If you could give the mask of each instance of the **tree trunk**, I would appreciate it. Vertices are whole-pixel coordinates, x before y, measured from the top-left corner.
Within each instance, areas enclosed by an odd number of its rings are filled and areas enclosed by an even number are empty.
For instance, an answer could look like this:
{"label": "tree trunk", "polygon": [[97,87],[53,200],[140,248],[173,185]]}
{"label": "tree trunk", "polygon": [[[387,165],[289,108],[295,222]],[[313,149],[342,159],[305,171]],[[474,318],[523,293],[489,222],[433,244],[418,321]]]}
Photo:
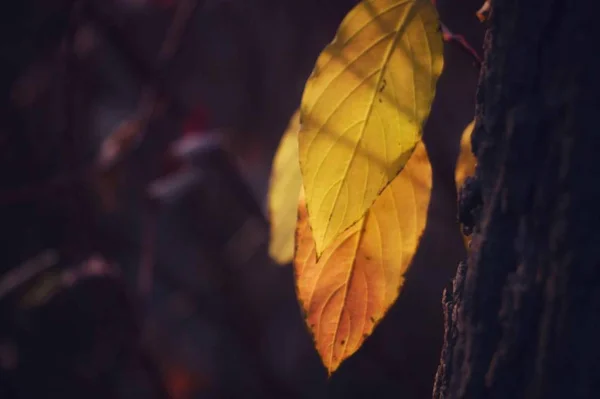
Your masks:
{"label": "tree trunk", "polygon": [[486,58],[477,95],[477,122],[473,138],[473,148],[479,163],[475,178],[466,184],[461,197],[461,221],[474,231],[468,261],[459,267],[452,289],[445,290],[443,302],[446,321],[445,340],[434,388],[433,399],[528,398],[600,398],[600,185],[595,181],[600,175],[600,162],[596,159],[600,136],[597,120],[600,103],[600,55],[597,50],[600,39],[600,24],[595,19],[595,2],[590,0],[495,0],[486,42]]}

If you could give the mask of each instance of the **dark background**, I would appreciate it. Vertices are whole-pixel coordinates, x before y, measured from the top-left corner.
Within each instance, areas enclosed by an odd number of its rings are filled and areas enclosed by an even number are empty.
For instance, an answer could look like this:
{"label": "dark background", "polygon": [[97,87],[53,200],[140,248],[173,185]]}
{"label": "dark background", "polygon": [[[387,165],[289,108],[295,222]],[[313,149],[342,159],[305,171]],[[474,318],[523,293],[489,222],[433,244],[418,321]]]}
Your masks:
{"label": "dark background", "polygon": [[[0,251],[0,398],[429,398],[442,340],[441,294],[465,253],[457,227],[453,172],[461,133],[473,117],[478,65],[456,40],[445,43],[445,68],[424,139],[434,169],[434,184],[427,228],[399,300],[357,354],[345,362],[329,381],[306,329],[295,296],[292,266],[277,266],[267,258],[268,224],[264,205],[271,160],[281,134],[300,100],[303,85],[321,49],[326,45],[355,1],[189,0],[21,0],[4,3],[0,15]],[[474,16],[480,1],[438,0],[442,21],[480,53],[484,27]],[[169,155],[168,147],[186,132],[214,131],[224,139],[221,149],[196,151],[184,160]],[[162,190],[160,196],[148,196],[151,186]],[[57,256],[56,262],[43,260],[48,251]],[[111,148],[119,148],[118,156],[105,158]],[[173,54],[160,59],[163,45]]]}

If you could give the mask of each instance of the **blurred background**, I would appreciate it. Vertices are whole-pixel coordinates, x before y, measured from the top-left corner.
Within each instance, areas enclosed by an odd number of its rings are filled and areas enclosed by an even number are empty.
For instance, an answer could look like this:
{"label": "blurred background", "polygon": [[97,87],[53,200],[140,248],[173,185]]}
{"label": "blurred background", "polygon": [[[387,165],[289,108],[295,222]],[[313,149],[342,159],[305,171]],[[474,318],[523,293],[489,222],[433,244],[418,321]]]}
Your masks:
{"label": "blurred background", "polygon": [[[277,265],[268,258],[269,229],[266,198],[272,156],[289,119],[299,104],[303,86],[321,49],[328,43],[355,0],[5,0],[0,13],[0,252],[0,399],[59,398],[173,398],[395,398],[430,398],[442,340],[441,294],[465,253],[456,220],[456,189],[453,178],[461,133],[473,117],[479,62],[457,39],[445,43],[445,68],[424,139],[433,166],[434,182],[427,227],[400,298],[361,349],[328,379],[303,320],[295,295],[293,267]],[[480,57],[485,26],[474,17],[481,0],[437,0],[444,26],[465,38]]]}

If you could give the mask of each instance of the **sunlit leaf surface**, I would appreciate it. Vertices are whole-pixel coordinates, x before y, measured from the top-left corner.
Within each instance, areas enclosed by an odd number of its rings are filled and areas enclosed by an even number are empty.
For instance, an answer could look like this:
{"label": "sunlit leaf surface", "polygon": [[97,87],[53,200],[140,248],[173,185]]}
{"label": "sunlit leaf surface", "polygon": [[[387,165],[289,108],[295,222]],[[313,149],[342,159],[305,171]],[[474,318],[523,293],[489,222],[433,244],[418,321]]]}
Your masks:
{"label": "sunlit leaf surface", "polygon": [[474,121],[473,121],[467,125],[467,126],[463,132],[460,144],[460,151],[455,170],[455,180],[458,191],[464,183],[466,178],[473,175],[475,171],[476,159],[471,149],[471,137],[474,126]]}
{"label": "sunlit leaf surface", "polygon": [[287,264],[293,260],[294,250],[294,238],[298,208],[298,200],[302,184],[298,155],[299,112],[295,112],[290,121],[288,127],[281,140],[274,159],[271,176],[268,199],[269,216],[271,229],[269,247],[269,254],[278,264]]}
{"label": "sunlit leaf surface", "polygon": [[[471,137],[475,122],[473,121],[467,125],[461,137],[459,158],[458,157],[455,169],[455,182],[457,191],[460,191],[467,178],[475,173],[476,162],[476,158],[472,152],[471,145]],[[467,248],[469,247],[470,237],[463,235],[463,239]]]}
{"label": "sunlit leaf surface", "polygon": [[314,336],[316,347],[326,367],[330,373],[337,369],[341,362],[357,350],[397,297],[404,282],[404,275],[411,263],[426,223],[432,180],[431,166],[424,145],[420,142],[404,169],[384,190],[364,217],[335,240],[317,261],[315,247],[303,200],[300,204],[297,234],[297,249],[294,261],[298,296],[306,315],[306,321]]}
{"label": "sunlit leaf surface", "polygon": [[319,57],[304,90],[301,107],[301,128],[299,136],[299,153],[309,219],[314,236],[318,256],[346,230],[362,218],[381,192],[403,168],[421,137],[422,127],[428,116],[435,92],[436,83],[443,67],[443,44],[436,11],[430,0],[363,0],[344,19],[333,42],[327,46]]}

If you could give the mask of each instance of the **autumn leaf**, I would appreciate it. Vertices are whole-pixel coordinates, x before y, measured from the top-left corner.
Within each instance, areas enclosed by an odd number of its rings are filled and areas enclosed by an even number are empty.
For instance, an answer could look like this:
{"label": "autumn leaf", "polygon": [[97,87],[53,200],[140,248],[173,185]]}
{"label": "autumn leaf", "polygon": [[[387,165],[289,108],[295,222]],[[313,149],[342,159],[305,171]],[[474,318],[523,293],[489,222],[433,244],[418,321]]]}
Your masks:
{"label": "autumn leaf", "polygon": [[[467,177],[474,175],[477,161],[472,151],[471,144],[471,137],[475,122],[476,121],[472,121],[465,128],[461,137],[460,150],[455,169],[455,183],[458,195],[458,192],[464,184]],[[470,237],[462,234],[466,248],[469,248]]]}
{"label": "autumn leaf", "polygon": [[298,152],[299,111],[296,111],[290,120],[288,127],[281,140],[274,159],[271,175],[268,199],[268,205],[271,230],[270,234],[269,253],[272,259],[281,264],[287,264],[293,260],[295,227],[297,220],[298,201],[302,184],[302,178],[300,172]]}
{"label": "autumn leaf", "polygon": [[297,248],[294,262],[298,296],[306,314],[306,321],[313,334],[317,349],[329,373],[335,371],[343,361],[355,352],[398,296],[404,281],[404,275],[411,263],[426,223],[432,182],[431,166],[424,145],[420,142],[402,172],[387,186],[361,221],[336,238],[317,261],[315,247],[307,217],[306,208],[302,200],[298,211]]}
{"label": "autumn leaf", "polygon": [[461,137],[460,150],[455,169],[455,181],[457,190],[460,190],[467,177],[471,176],[475,173],[476,159],[471,148],[471,137],[475,121],[471,121],[465,128]]}
{"label": "autumn leaf", "polygon": [[429,0],[364,0],[351,10],[342,23],[335,38],[319,56],[312,74],[306,84],[301,103],[301,128],[299,136],[299,154],[309,218],[319,256],[338,236],[361,218],[382,191],[404,166],[422,135],[422,127],[429,114],[437,81],[443,67],[443,44],[436,10]]}
{"label": "autumn leaf", "polygon": [[491,0],[486,0],[482,6],[476,13],[476,15],[480,22],[484,22],[487,19],[491,9]]}

